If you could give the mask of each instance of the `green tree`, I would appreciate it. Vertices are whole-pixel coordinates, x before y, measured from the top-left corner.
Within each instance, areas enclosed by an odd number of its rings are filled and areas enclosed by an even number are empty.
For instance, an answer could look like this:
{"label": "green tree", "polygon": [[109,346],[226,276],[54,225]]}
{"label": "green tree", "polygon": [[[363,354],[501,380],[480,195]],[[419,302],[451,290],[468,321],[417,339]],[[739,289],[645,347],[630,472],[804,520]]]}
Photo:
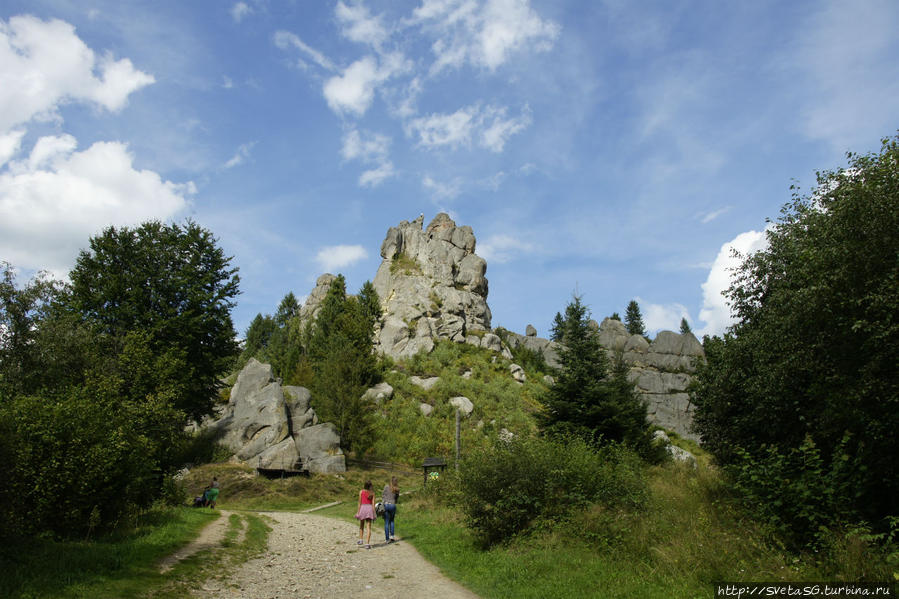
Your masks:
{"label": "green tree", "polygon": [[613,320],[621,322],[621,318],[618,312],[613,312],[611,316],[610,317],[611,320]]}
{"label": "green tree", "polygon": [[375,318],[374,307],[381,305],[371,284],[365,285],[359,297],[347,296],[344,276],[338,275],[331,285],[310,331],[308,352],[314,375],[313,390],[313,403],[321,419],[335,424],[345,447],[363,454],[371,441],[371,405],[361,399],[365,390],[378,381],[379,374],[376,357],[373,351],[373,338]]}
{"label": "green tree", "polygon": [[285,327],[292,318],[296,317],[299,313],[300,308],[299,303],[293,292],[288,292],[280,303],[274,318],[275,323],[280,327]]}
{"label": "green tree", "polygon": [[110,344],[110,353],[117,354],[122,350],[127,333],[141,330],[149,335],[149,346],[155,356],[166,354],[182,361],[183,369],[176,373],[184,393],[173,399],[174,406],[195,419],[210,412],[221,374],[231,365],[237,349],[230,312],[239,291],[239,277],[211,232],[188,220],[185,226],[149,222],[132,229],[111,227],[90,240],[90,249],[81,251],[71,275],[71,306],[87,320]]}
{"label": "green tree", "polygon": [[629,334],[634,335],[645,335],[646,333],[645,327],[639,306],[636,300],[631,300],[626,308],[625,319],[625,325]]}
{"label": "green tree", "polygon": [[551,434],[573,434],[589,440],[601,439],[606,442],[625,442],[644,453],[648,452],[648,426],[646,420],[646,406],[637,398],[632,385],[627,380],[627,369],[622,361],[616,361],[615,373],[610,373],[609,362],[604,348],[600,345],[597,331],[590,327],[590,312],[578,295],[566,307],[559,354],[561,366],[555,384],[550,387],[543,399],[545,410],[541,418],[544,430]]}
{"label": "green tree", "polygon": [[680,325],[680,333],[683,334],[691,333],[692,331],[686,318],[682,318]]}
{"label": "green tree", "polygon": [[[881,526],[885,517],[899,513],[899,472],[895,458],[899,453],[899,378],[896,367],[899,360],[899,201],[899,138],[884,140],[880,154],[848,155],[849,168],[819,173],[817,189],[803,197],[795,189],[792,201],[783,207],[780,219],[767,230],[767,249],[745,257],[726,295],[738,320],[723,338],[705,338],[706,365],[700,368],[692,395],[696,408],[695,428],[719,462],[729,467],[748,496],[800,543],[811,539],[822,523],[863,518]],[[779,481],[809,481],[804,493],[792,493],[771,483],[771,472]]]}
{"label": "green tree", "polygon": [[564,331],[565,325],[565,321],[560,312],[557,312],[553,320],[550,337],[552,341],[556,341],[557,342],[561,341]]}

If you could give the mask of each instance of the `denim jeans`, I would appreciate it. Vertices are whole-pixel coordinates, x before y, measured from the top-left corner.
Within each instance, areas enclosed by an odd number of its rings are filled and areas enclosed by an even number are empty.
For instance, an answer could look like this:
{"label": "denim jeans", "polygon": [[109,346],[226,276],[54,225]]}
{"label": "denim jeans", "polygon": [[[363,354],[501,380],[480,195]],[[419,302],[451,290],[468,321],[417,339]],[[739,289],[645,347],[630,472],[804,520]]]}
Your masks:
{"label": "denim jeans", "polygon": [[384,503],[385,539],[387,541],[394,536],[394,523],[396,512],[396,505],[392,503]]}

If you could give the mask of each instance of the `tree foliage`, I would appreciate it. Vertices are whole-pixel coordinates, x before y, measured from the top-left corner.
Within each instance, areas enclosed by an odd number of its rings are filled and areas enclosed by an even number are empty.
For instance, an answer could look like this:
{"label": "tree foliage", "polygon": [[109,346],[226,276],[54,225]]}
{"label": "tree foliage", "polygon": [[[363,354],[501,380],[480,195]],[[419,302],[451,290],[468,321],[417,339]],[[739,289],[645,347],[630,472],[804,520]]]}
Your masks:
{"label": "tree foliage", "polygon": [[195,223],[164,225],[158,222],[148,222],[134,229],[111,227],[90,240],[90,249],[81,251],[71,275],[71,304],[110,344],[113,352],[119,351],[128,332],[139,330],[148,334],[151,351],[157,356],[168,354],[183,360],[183,370],[177,374],[186,393],[176,399],[176,406],[196,419],[210,411],[218,386],[219,377],[226,371],[237,351],[230,311],[239,290],[239,277],[212,234]]}
{"label": "tree foliage", "polygon": [[680,325],[680,333],[683,334],[691,333],[692,331],[690,326],[686,318],[682,318]]}
{"label": "tree foliage", "polygon": [[[695,427],[720,462],[731,467],[743,489],[799,542],[809,541],[822,523],[863,518],[876,522],[899,511],[899,474],[897,468],[899,417],[899,232],[899,138],[885,140],[880,154],[849,155],[849,168],[819,173],[817,189],[803,197],[797,191],[767,233],[768,249],[744,257],[727,295],[738,321],[723,338],[705,339],[707,365],[700,369],[692,396],[697,408]],[[781,481],[826,480],[826,488],[812,494],[781,494],[782,486],[765,478],[770,475]]]}
{"label": "tree foliage", "polygon": [[646,333],[645,327],[639,306],[636,300],[631,300],[627,306],[625,316],[625,325],[629,334],[634,335],[645,335]]}
{"label": "tree foliage", "polygon": [[237,276],[209,233],[191,222],[184,227],[148,223],[134,230],[110,228],[91,242],[91,250],[82,252],[68,286],[39,275],[19,289],[10,266],[5,267],[0,288],[0,478],[5,482],[0,497],[0,535],[46,532],[62,535],[83,534],[114,525],[122,516],[159,498],[164,476],[180,466],[180,453],[188,441],[184,427],[189,415],[198,416],[210,407],[218,377],[232,361],[234,344],[230,315],[231,299],[237,294]]}
{"label": "tree foliage", "polygon": [[373,286],[367,282],[358,296],[347,296],[345,278],[339,274],[332,284],[311,327],[308,343],[308,353],[314,376],[312,387],[314,406],[321,420],[335,423],[345,448],[364,454],[371,442],[371,405],[361,399],[364,391],[379,380],[378,364],[373,349],[374,326],[380,315],[380,303]]}
{"label": "tree foliage", "polygon": [[582,302],[580,296],[575,296],[566,308],[562,321],[559,357],[561,365],[555,384],[548,389],[543,401],[545,408],[542,418],[543,429],[551,434],[572,434],[586,439],[623,442],[645,454],[649,454],[649,436],[646,407],[636,395],[632,384],[627,381],[627,368],[619,356],[612,371],[604,348],[600,345],[598,333],[590,324],[589,309]]}

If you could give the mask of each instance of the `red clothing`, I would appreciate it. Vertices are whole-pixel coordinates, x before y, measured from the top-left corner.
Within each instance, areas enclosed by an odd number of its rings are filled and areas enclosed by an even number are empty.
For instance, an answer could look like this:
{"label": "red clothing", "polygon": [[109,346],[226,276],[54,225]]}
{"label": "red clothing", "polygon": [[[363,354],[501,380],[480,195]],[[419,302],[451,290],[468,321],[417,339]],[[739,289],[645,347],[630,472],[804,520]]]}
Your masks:
{"label": "red clothing", "polygon": [[366,504],[371,505],[373,504],[373,498],[374,496],[372,492],[371,492],[364,489],[360,491],[360,503],[364,505]]}

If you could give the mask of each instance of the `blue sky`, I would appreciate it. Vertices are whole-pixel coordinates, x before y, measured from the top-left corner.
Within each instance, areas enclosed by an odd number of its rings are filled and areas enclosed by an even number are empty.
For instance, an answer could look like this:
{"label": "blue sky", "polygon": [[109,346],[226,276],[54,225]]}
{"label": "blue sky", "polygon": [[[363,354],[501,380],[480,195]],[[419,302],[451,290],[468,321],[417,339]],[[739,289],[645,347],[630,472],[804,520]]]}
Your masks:
{"label": "blue sky", "polygon": [[599,320],[638,298],[649,329],[676,328],[685,316],[697,332],[721,333],[729,319],[719,291],[726,286],[729,248],[762,248],[766,218],[776,218],[795,181],[808,192],[817,170],[845,165],[845,151],[870,152],[899,128],[899,4],[894,1],[670,2],[499,0],[426,0],[383,2],[284,0],[129,2],[94,0],[5,0],[0,7],[0,257],[27,273],[38,268],[64,275],[87,240],[106,226],[191,218],[213,231],[240,270],[243,291],[233,317],[241,333],[257,312],[271,313],[288,290],[304,297],[322,272],[343,272],[353,292],[378,269],[380,243],[389,227],[424,213],[426,223],[442,210],[474,230],[488,267],[493,324],[521,332],[531,322],[546,337],[553,316],[578,292]]}

